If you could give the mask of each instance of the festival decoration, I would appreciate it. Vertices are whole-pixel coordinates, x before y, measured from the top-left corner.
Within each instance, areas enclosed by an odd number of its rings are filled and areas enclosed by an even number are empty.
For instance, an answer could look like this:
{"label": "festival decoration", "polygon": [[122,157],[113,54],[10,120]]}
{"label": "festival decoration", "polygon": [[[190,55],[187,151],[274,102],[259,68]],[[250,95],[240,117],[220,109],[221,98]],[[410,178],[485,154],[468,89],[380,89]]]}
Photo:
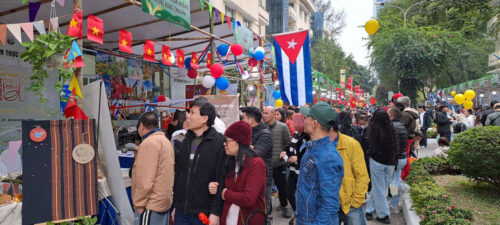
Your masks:
{"label": "festival decoration", "polygon": [[50,18],[50,19],[49,31],[60,32],[58,31],[59,27],[59,21],[58,23],[59,17],[52,17],[54,18]]}
{"label": "festival decoration", "polygon": [[191,65],[192,65],[191,62],[191,57],[186,57],[184,60],[184,64],[185,68],[189,70],[194,69]]}
{"label": "festival decoration", "polygon": [[73,119],[78,120],[84,119],[88,119],[87,115],[84,113],[82,109],[78,107],[75,96],[70,96],[66,107],[64,111],[64,114],[66,118],[74,117],[73,118]]}
{"label": "festival decoration", "polygon": [[163,45],[162,48],[162,63],[165,65],[172,65],[172,61],[171,59],[172,57],[170,47],[168,46]]}
{"label": "festival decoration", "polygon": [[145,40],[145,42],[143,46],[143,56],[144,60],[152,62],[155,62],[155,49],[154,42],[150,40]]}
{"label": "festival decoration", "polygon": [[465,98],[463,94],[456,94],[454,97],[455,102],[460,105],[461,104],[464,102]]}
{"label": "festival decoration", "polygon": [[176,50],[177,66],[183,68],[184,66],[184,51],[182,49],[178,49]]}
{"label": "festival decoration", "polygon": [[475,96],[475,91],[469,89],[465,91],[464,94],[465,98],[468,100],[472,100]]}
{"label": "festival decoration", "polygon": [[32,22],[34,21],[38,12],[40,8],[41,4],[40,2],[30,2],[29,5],[29,21]]}
{"label": "festival decoration", "polygon": [[72,94],[79,96],[81,98],[83,98],[80,87],[79,86],[76,76],[76,74],[73,74],[73,76],[68,89],[70,91],[74,93]]}
{"label": "festival decoration", "polygon": [[33,30],[33,23],[21,23],[20,25],[22,29],[28,37],[31,40],[29,41],[33,41],[34,37]]}
{"label": "festival decoration", "polygon": [[273,97],[276,99],[280,99],[281,98],[281,94],[279,90],[277,90],[273,92]]}
{"label": "festival decoration", "polygon": [[375,34],[378,30],[379,29],[379,25],[378,21],[374,19],[369,19],[365,24],[365,29],[368,34],[371,35]]}
{"label": "festival decoration", "polygon": [[195,79],[198,75],[197,70],[193,69],[188,70],[184,69],[182,69],[187,71],[187,76],[192,79]]}
{"label": "festival decoration", "polygon": [[456,95],[456,91],[451,91],[451,96],[455,96]]}
{"label": "festival decoration", "polygon": [[0,24],[0,42],[1,42],[4,47],[6,43],[6,33],[7,25],[5,24]]}
{"label": "festival decoration", "polygon": [[99,18],[91,14],[88,15],[87,24],[87,38],[90,40],[98,43],[103,44],[103,31],[104,33],[103,23],[102,19]]}
{"label": "festival decoration", "polygon": [[212,54],[211,53],[207,53],[207,63],[206,64],[207,68],[210,68],[212,63]]}
{"label": "festival decoration", "polygon": [[470,100],[465,100],[463,103],[463,107],[468,110],[469,108],[470,110],[473,106],[473,102]]}
{"label": "festival decoration", "polygon": [[258,65],[258,61],[257,60],[253,58],[249,58],[248,63],[249,66],[254,67]]}
{"label": "festival decoration", "polygon": [[216,64],[213,64],[210,68],[211,75],[216,79],[222,76],[222,75],[224,71],[224,69],[222,65],[218,63],[214,63]]}
{"label": "festival decoration", "polygon": [[217,51],[220,56],[226,56],[227,52],[228,54],[229,46],[226,44],[222,44],[217,47]]}
{"label": "festival decoration", "polygon": [[199,213],[199,219],[202,223],[203,224],[207,225],[211,223],[210,222],[206,214],[202,213]]}
{"label": "festival decoration", "polygon": [[83,37],[83,29],[82,12],[79,10],[75,10],[71,19],[68,27],[67,34],[68,35],[78,38],[82,39]]}
{"label": "festival decoration", "polygon": [[30,131],[30,139],[35,142],[39,142],[38,143],[42,142],[46,139],[47,135],[47,133],[44,129],[39,126],[38,126],[34,128]]}
{"label": "festival decoration", "polygon": [[206,88],[212,88],[215,84],[215,78],[212,76],[207,76],[209,75],[205,76],[204,76],[202,80],[202,85]]}
{"label": "festival decoration", "polygon": [[196,52],[192,52],[191,60],[190,65],[193,69],[199,69],[197,56]]}
{"label": "festival decoration", "polygon": [[229,82],[227,78],[223,77],[220,77],[216,79],[216,87],[221,90],[226,90],[228,88],[229,84]]}
{"label": "festival decoration", "polygon": [[277,99],[275,102],[275,105],[277,108],[281,108],[283,105],[283,101],[281,99]]}
{"label": "festival decoration", "polygon": [[79,56],[83,55],[82,54],[81,50],[80,50],[78,45],[76,41],[74,41],[73,40],[72,45],[68,53],[68,56],[66,62],[70,60],[72,60]]}
{"label": "festival decoration", "polygon": [[258,61],[262,61],[264,59],[265,55],[264,53],[259,51],[260,52],[255,52],[253,58],[254,56],[254,59]]}
{"label": "festival decoration", "polygon": [[238,56],[242,54],[243,52],[243,47],[239,44],[233,44],[231,47],[231,51],[233,55]]}
{"label": "festival decoration", "polygon": [[7,29],[9,30],[19,43],[22,43],[21,34],[21,29],[20,24],[7,24]]}
{"label": "festival decoration", "polygon": [[129,32],[125,30],[121,29],[119,32],[119,50],[124,52],[132,54],[132,34]]}
{"label": "festival decoration", "polygon": [[35,21],[34,23],[33,21],[33,26],[35,27],[39,34],[46,34],[45,27],[45,25],[43,21]]}
{"label": "festival decoration", "polygon": [[166,101],[166,97],[163,95],[159,95],[157,98],[157,102],[165,102]]}

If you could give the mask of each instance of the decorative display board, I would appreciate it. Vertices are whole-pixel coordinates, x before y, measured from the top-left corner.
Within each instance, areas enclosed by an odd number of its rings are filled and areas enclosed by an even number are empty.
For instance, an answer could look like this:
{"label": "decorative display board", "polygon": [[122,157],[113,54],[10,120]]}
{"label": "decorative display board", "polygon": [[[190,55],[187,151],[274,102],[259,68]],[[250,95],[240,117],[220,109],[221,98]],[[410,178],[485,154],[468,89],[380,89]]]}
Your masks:
{"label": "decorative display board", "polygon": [[[23,224],[32,224],[74,218],[89,215],[94,215],[98,214],[97,181],[97,164],[94,149],[96,149],[95,136],[95,120],[53,120],[51,121],[22,121],[23,169],[23,206],[22,210]],[[77,147],[77,152],[73,153],[76,146],[84,144],[85,148]]]}

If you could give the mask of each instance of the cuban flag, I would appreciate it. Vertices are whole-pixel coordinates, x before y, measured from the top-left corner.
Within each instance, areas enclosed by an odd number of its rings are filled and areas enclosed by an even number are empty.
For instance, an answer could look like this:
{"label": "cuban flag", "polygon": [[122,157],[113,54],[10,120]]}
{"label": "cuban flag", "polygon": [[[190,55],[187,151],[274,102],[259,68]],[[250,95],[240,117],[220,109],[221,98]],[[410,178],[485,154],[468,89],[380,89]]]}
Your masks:
{"label": "cuban flag", "polygon": [[291,105],[300,106],[313,102],[313,91],[311,71],[310,48],[309,43],[308,30],[292,33],[273,35],[274,42],[276,61],[278,75],[280,84],[281,99]]}
{"label": "cuban flag", "polygon": [[[115,100],[112,100],[112,106],[114,107],[118,107],[122,106],[121,101],[117,99],[113,99]],[[119,112],[120,112],[118,108],[114,108],[113,111],[113,118],[116,119],[118,118]]]}

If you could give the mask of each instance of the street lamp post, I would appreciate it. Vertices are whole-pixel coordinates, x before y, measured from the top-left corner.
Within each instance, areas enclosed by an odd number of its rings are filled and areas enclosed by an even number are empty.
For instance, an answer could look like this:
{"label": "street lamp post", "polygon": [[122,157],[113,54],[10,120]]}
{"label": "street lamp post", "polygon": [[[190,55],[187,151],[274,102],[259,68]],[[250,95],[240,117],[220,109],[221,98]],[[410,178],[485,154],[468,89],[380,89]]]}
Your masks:
{"label": "street lamp post", "polygon": [[384,3],[379,3],[376,5],[385,6],[391,7],[395,8],[400,9],[404,16],[404,28],[406,28],[407,14],[408,13],[410,9],[419,4],[423,3],[423,1],[419,2],[418,2],[412,5],[405,10],[402,8],[398,6],[386,4]]}

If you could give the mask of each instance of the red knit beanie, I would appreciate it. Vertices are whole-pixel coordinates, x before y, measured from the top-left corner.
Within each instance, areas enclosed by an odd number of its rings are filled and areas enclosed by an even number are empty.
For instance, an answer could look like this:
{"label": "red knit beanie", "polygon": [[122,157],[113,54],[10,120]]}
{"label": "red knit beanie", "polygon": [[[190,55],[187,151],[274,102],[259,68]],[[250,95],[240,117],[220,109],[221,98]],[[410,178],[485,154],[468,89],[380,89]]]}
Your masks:
{"label": "red knit beanie", "polygon": [[226,130],[224,134],[225,136],[230,138],[241,144],[249,146],[252,144],[252,130],[249,124],[243,121],[238,121],[229,126]]}

